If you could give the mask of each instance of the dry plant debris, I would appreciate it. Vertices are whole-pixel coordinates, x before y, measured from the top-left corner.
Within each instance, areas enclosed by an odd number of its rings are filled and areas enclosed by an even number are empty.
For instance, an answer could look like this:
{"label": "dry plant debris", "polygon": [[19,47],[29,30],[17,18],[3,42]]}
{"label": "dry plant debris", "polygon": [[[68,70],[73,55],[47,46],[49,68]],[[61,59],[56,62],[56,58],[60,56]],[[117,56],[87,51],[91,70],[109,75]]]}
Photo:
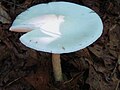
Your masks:
{"label": "dry plant debris", "polygon": [[90,7],[91,8],[97,12],[101,17],[103,21],[104,25],[104,32],[97,42],[93,44],[87,48],[77,52],[68,54],[64,54],[61,58],[62,58],[62,64],[65,81],[60,83],[54,82],[53,82],[51,62],[49,58],[51,54],[37,52],[31,49],[27,48],[23,45],[20,43],[19,38],[23,33],[14,33],[9,32],[9,28],[12,22],[18,14],[25,10],[29,7],[36,4],[45,2],[50,2],[50,0],[1,0],[0,3],[0,21],[1,19],[0,26],[0,90],[120,90],[120,1],[118,0],[63,0],[66,1],[73,2]]}

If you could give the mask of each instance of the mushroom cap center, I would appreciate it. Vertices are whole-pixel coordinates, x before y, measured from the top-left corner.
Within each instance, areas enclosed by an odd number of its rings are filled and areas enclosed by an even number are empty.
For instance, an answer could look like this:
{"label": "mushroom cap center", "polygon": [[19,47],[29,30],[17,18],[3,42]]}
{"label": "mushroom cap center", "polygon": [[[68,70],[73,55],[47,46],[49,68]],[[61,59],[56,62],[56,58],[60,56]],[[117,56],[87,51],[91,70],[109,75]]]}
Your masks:
{"label": "mushroom cap center", "polygon": [[56,37],[56,35],[59,36],[61,35],[60,31],[60,27],[61,25],[64,21],[64,16],[60,15],[50,14],[51,15],[47,15],[39,16],[41,17],[37,20],[40,20],[40,28],[41,28],[43,33],[53,36],[55,35]]}

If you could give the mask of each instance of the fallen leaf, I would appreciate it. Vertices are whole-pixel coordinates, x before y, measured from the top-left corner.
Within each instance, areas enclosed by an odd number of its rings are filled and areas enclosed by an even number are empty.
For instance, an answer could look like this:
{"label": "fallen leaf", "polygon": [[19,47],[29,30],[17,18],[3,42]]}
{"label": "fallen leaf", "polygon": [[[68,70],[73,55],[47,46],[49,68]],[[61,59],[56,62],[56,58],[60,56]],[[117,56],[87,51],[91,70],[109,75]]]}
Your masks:
{"label": "fallen leaf", "polygon": [[103,52],[102,47],[98,45],[94,45],[93,47],[88,47],[91,52],[95,55],[100,58],[101,57],[103,56]]}
{"label": "fallen leaf", "polygon": [[115,90],[116,86],[118,81],[113,81],[115,82],[111,81],[107,82],[104,80],[105,76],[104,77],[100,74],[95,71],[93,66],[90,66],[89,71],[89,76],[86,82],[87,83],[90,85],[90,90]]}
{"label": "fallen leaf", "polygon": [[118,57],[118,63],[120,66],[120,54]]}
{"label": "fallen leaf", "polygon": [[37,90],[49,90],[48,87],[49,89],[48,85],[49,81],[49,73],[48,73],[45,71],[38,71],[34,74],[30,75],[26,77],[25,76],[25,80],[29,83]]}
{"label": "fallen leaf", "polygon": [[119,72],[120,74],[120,64],[118,67]]}
{"label": "fallen leaf", "polygon": [[7,9],[3,6],[2,5],[0,1],[0,21],[3,23],[11,23],[11,19],[7,12],[6,13]]}
{"label": "fallen leaf", "polygon": [[100,82],[101,78],[100,75],[95,72],[94,68],[90,65],[89,70],[89,76],[86,82],[90,85],[90,90],[102,90],[100,86]]}

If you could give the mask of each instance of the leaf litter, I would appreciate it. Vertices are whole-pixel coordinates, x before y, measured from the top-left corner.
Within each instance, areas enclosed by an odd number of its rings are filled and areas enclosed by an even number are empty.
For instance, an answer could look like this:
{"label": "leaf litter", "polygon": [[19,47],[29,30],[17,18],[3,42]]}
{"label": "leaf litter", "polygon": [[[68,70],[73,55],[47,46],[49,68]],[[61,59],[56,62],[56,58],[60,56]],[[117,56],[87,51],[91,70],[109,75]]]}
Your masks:
{"label": "leaf litter", "polygon": [[40,52],[35,51],[26,47],[20,43],[19,38],[23,33],[19,33],[9,32],[9,28],[12,22],[19,13],[20,13],[29,7],[37,4],[39,3],[48,2],[51,0],[4,0],[0,1],[0,35],[0,90],[120,90],[120,10],[120,4],[119,0],[91,0],[93,1],[87,0],[70,0],[70,2],[73,2],[90,7],[98,13],[102,19],[104,24],[104,31],[101,37],[95,43],[84,49],[73,53],[67,54],[63,54],[62,57],[61,55],[64,80],[63,82],[54,82],[51,61],[50,59],[51,55],[46,53]]}

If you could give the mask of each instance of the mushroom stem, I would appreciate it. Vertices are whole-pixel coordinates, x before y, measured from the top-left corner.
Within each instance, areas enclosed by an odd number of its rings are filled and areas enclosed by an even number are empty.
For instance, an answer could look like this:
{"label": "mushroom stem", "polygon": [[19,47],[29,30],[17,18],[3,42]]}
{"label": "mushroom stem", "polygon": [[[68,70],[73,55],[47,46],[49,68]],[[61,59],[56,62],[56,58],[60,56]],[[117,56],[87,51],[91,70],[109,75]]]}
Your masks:
{"label": "mushroom stem", "polygon": [[62,73],[61,65],[60,54],[52,54],[52,62],[54,75],[56,81],[62,81],[63,80]]}

